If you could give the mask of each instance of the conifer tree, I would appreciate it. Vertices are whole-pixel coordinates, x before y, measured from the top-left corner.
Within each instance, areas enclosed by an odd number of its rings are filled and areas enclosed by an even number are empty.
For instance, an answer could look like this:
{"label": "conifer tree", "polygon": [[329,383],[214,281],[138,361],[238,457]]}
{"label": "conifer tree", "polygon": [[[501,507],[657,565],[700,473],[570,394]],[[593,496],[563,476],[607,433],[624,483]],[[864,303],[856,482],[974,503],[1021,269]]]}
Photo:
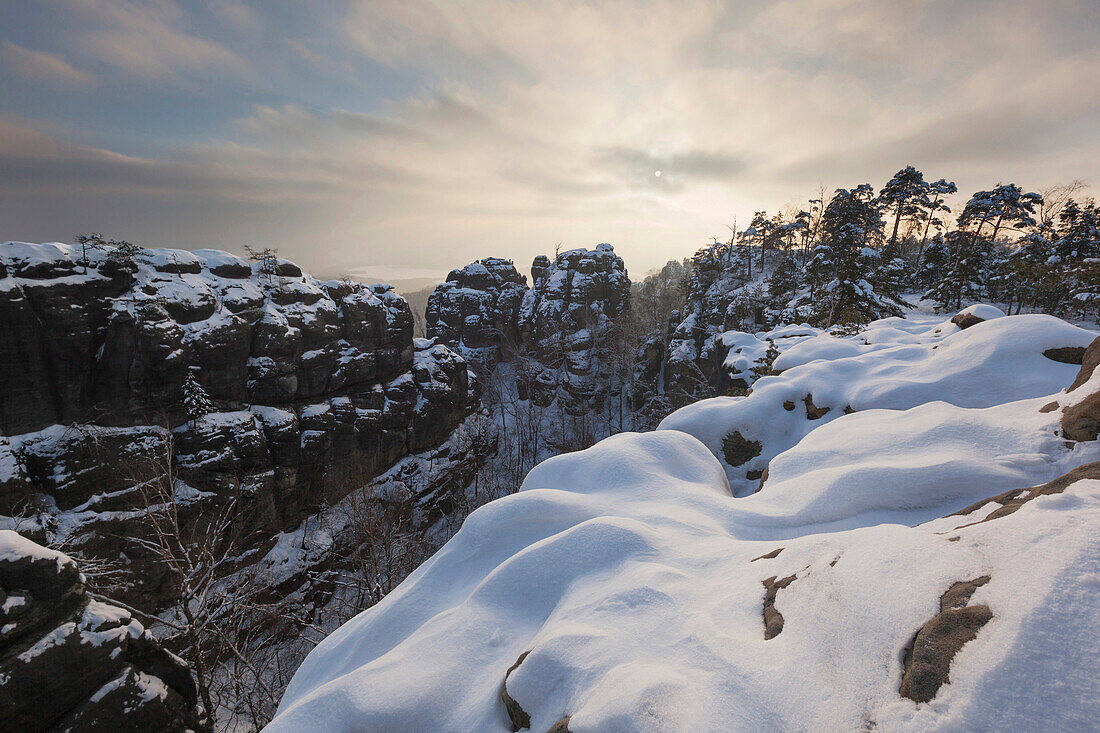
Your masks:
{"label": "conifer tree", "polygon": [[944,225],[943,220],[939,217],[940,213],[950,213],[950,208],[944,203],[945,197],[957,192],[956,184],[942,179],[927,185],[928,191],[928,197],[927,216],[918,254],[918,262],[921,257],[930,232],[933,227],[940,230]]}
{"label": "conifer tree", "polygon": [[976,240],[971,234],[960,231],[948,232],[945,240],[949,253],[949,263],[940,278],[923,297],[935,302],[939,310],[961,309],[963,300],[981,300],[984,288],[984,276],[992,250],[991,242],[984,239]]}
{"label": "conifer tree", "polygon": [[797,289],[799,284],[799,271],[792,255],[788,255],[783,258],[768,278],[768,286],[769,294],[773,300],[779,301]]}
{"label": "conifer tree", "polygon": [[200,384],[196,376],[196,370],[193,368],[188,370],[187,376],[182,387],[182,402],[186,409],[189,418],[193,421],[197,421],[206,415],[215,411],[215,407],[204,388]]}
{"label": "conifer tree", "polygon": [[815,320],[826,326],[842,323],[860,323],[890,315],[901,315],[904,304],[891,294],[876,293],[872,282],[874,269],[881,260],[879,249],[883,238],[883,224],[880,211],[875,204],[873,189],[868,183],[851,190],[838,189],[823,213],[821,225],[821,241],[811,262],[811,279],[820,282],[828,278],[820,288],[814,302]]}
{"label": "conifer tree", "polygon": [[897,245],[900,224],[903,218],[919,216],[923,211],[931,206],[928,187],[921,172],[909,165],[895,174],[884,186],[878,195],[878,202],[884,211],[893,212],[893,223],[892,232],[887,244],[892,247]]}
{"label": "conifer tree", "polygon": [[937,233],[928,244],[921,254],[918,264],[917,282],[923,288],[928,289],[941,279],[949,264],[950,255],[942,234]]}

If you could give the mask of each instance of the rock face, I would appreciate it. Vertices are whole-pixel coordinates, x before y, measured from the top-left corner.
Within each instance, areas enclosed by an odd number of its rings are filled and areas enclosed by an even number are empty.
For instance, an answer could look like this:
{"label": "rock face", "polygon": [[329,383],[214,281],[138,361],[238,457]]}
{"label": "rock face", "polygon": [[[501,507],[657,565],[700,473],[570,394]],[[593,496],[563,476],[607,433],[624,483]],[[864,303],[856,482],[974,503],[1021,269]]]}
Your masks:
{"label": "rock face", "polygon": [[611,333],[615,320],[629,308],[630,283],[622,259],[615,254],[610,244],[601,244],[592,250],[576,249],[561,253],[551,262],[544,256],[537,257],[532,265],[533,289],[524,297],[519,326],[524,344],[542,369],[533,381],[532,400],[537,404],[547,404],[556,397],[570,415],[581,415],[600,406],[607,397],[610,367],[605,349],[605,341]]}
{"label": "rock face", "polygon": [[[268,534],[291,527],[324,502],[332,502],[409,454],[437,447],[479,402],[464,359],[446,347],[412,339],[412,318],[407,303],[388,286],[314,280],[289,261],[270,259],[255,264],[219,251],[142,250],[131,258],[59,244],[7,243],[0,245],[0,433],[0,507],[0,514],[79,515],[82,533],[101,529],[91,551],[117,557],[124,549],[125,524],[142,508],[134,484],[170,467],[185,496],[211,504],[240,499],[244,531]],[[209,395],[215,411],[192,421],[182,406],[181,387],[190,371]],[[142,584],[156,583],[155,574],[136,569]]]}
{"label": "rock face", "polygon": [[427,332],[489,370],[501,360],[511,360],[519,349],[526,356],[517,376],[521,397],[544,407],[557,400],[570,415],[580,416],[600,406],[610,390],[604,342],[619,317],[630,307],[630,282],[623,262],[610,244],[599,244],[593,250],[577,249],[560,253],[552,262],[547,256],[536,257],[531,268],[533,285],[529,289],[510,261],[492,257],[453,271],[430,297],[427,313]]}
{"label": "rock face", "polygon": [[0,530],[0,719],[5,730],[209,731],[209,727],[189,670],[182,660],[162,648],[136,619],[120,608],[89,598],[76,563],[63,554],[42,547],[9,530]]}
{"label": "rock face", "polygon": [[450,346],[484,372],[491,371],[501,357],[501,351],[507,344],[516,345],[519,340],[519,308],[528,289],[526,278],[518,272],[511,260],[489,257],[451,271],[446,282],[436,287],[428,301],[426,313],[426,335]]}

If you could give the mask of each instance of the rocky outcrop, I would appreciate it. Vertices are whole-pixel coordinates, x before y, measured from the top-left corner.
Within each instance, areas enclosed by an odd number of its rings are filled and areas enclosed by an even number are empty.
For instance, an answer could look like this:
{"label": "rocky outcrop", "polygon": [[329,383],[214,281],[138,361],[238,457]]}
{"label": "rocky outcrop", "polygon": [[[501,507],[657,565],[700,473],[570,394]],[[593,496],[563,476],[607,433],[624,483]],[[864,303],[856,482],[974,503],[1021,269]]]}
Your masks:
{"label": "rocky outcrop", "polygon": [[507,345],[516,346],[519,341],[519,308],[528,289],[526,278],[517,271],[511,260],[489,257],[451,271],[444,283],[436,287],[429,298],[426,311],[426,335],[450,346],[485,373],[491,370],[500,361],[502,349]]}
{"label": "rocky outcrop", "polygon": [[210,729],[189,670],[183,661],[161,647],[130,613],[111,604],[90,598],[76,563],[63,554],[42,547],[9,530],[0,530],[0,720],[5,730],[34,731],[58,730],[167,731],[205,731]]}
{"label": "rocky outcrop", "polygon": [[1042,496],[1049,496],[1059,494],[1078,481],[1088,479],[1100,480],[1100,461],[1082,465],[1051,481],[1035,487],[1014,489],[980,501],[956,512],[956,516],[967,516],[991,504],[999,505],[981,519],[968,524],[961,525],[958,529],[998,519],[1014,513],[1027,503]]}
{"label": "rocky outcrop", "polygon": [[531,268],[533,285],[529,288],[509,260],[487,258],[451,272],[447,282],[437,287],[430,299],[427,311],[427,332],[489,371],[501,360],[510,360],[520,352],[525,358],[516,366],[519,396],[545,408],[556,400],[566,412],[577,417],[599,407],[609,392],[607,340],[616,320],[630,307],[630,283],[624,264],[609,244],[601,244],[591,250],[575,249],[558,254],[552,262],[547,256],[536,257]]}
{"label": "rocky outcrop", "polygon": [[[177,483],[176,493],[196,511],[235,502],[242,537],[271,536],[367,482],[406,455],[436,448],[478,405],[478,394],[463,358],[445,346],[413,338],[409,305],[388,286],[314,280],[289,261],[268,258],[255,264],[220,251],[143,250],[129,257],[57,244],[0,244],[0,405],[0,441],[0,515],[35,515],[43,535],[58,523],[89,538],[88,551],[110,557],[141,557],[123,546],[142,510],[143,497],[133,487],[153,476],[170,474]],[[190,372],[208,395],[214,412],[192,419],[183,406],[181,390]],[[158,596],[156,572],[139,561],[133,568],[141,592]]]}
{"label": "rocky outcrop", "polygon": [[533,288],[525,295],[520,314],[519,328],[523,344],[541,369],[532,382],[531,399],[537,404],[547,404],[557,398],[568,414],[582,415],[601,406],[608,395],[610,363],[607,342],[616,321],[630,306],[630,282],[622,260],[609,244],[601,244],[592,250],[576,249],[560,253],[552,263],[546,256],[537,257],[532,265]]}
{"label": "rocky outcrop", "polygon": [[219,251],[143,250],[126,261],[96,250],[85,263],[75,248],[59,244],[35,245],[11,242],[0,245],[4,302],[0,316],[5,342],[0,345],[0,433],[11,435],[35,431],[52,424],[88,423],[113,424],[155,423],[161,412],[180,413],[180,389],[190,368],[196,369],[201,383],[214,401],[230,407],[248,404],[295,405],[336,395],[361,395],[409,370],[413,360],[411,314],[405,301],[387,286],[368,287],[345,281],[317,282],[283,259],[268,268]]}

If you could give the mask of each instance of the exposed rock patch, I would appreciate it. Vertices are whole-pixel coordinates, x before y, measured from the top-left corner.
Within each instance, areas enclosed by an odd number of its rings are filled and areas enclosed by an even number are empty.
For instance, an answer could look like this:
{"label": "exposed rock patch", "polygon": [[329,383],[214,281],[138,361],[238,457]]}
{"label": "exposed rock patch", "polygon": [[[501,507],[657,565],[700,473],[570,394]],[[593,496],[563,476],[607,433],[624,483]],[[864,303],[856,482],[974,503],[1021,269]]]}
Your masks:
{"label": "exposed rock patch", "polygon": [[951,318],[951,322],[957,325],[959,328],[964,330],[980,323],[984,322],[985,319],[980,318],[971,313],[959,313]]}
{"label": "exposed rock patch", "polygon": [[530,649],[522,653],[514,664],[507,670],[500,689],[500,696],[512,725],[512,730],[517,731],[530,727],[530,716],[510,695],[507,690],[507,684],[508,678],[522,663],[530,653]]}
{"label": "exposed rock patch", "polygon": [[570,733],[569,724],[570,720],[570,716],[566,716],[555,722],[545,733]]}
{"label": "exposed rock patch", "polygon": [[727,463],[731,466],[740,466],[757,456],[761,453],[762,445],[759,441],[749,439],[742,435],[739,430],[735,430],[723,439],[723,455]]}
{"label": "exposed rock patch", "polygon": [[1086,347],[1061,347],[1048,349],[1042,352],[1043,356],[1054,361],[1062,363],[1078,365],[1082,364]]}
{"label": "exposed rock patch", "polygon": [[765,554],[752,559],[750,562],[754,562],[760,560],[768,559],[772,559],[778,556],[785,548],[780,547]]}
{"label": "exposed rock patch", "polygon": [[808,420],[815,420],[819,419],[829,412],[831,408],[829,407],[819,407],[815,405],[811,394],[807,394],[804,399],[806,415]]}
{"label": "exposed rock patch", "polygon": [[953,516],[964,516],[974,513],[992,502],[1001,505],[981,520],[960,526],[960,528],[989,521],[1010,515],[1028,502],[1040,496],[1060,494],[1067,488],[1078,481],[1088,479],[1100,479],[1100,460],[1080,466],[1045,484],[1030,488],[1014,489],[976,503],[956,512]]}
{"label": "exposed rock patch", "polygon": [[773,576],[764,580],[765,594],[763,609],[763,616],[765,629],[764,634],[764,639],[769,640],[777,636],[783,631],[784,619],[782,615],[775,607],[776,598],[778,591],[788,586],[796,579],[797,575],[791,575],[777,581],[777,576]]}
{"label": "exposed rock patch", "polygon": [[941,686],[949,681],[950,664],[956,653],[967,643],[975,638],[978,632],[993,616],[987,605],[967,606],[975,590],[989,581],[989,576],[982,576],[969,581],[955,582],[940,598],[940,613],[920,628],[903,654],[903,675],[898,694],[918,702],[926,702],[934,698]]}
{"label": "exposed rock patch", "polygon": [[1079,402],[1068,407],[1064,410],[1061,423],[1064,436],[1069,440],[1080,441],[1088,441],[1095,440],[1100,432],[1100,389]]}
{"label": "exposed rock patch", "polygon": [[1072,391],[1089,380],[1097,366],[1100,365],[1100,337],[1091,342],[1085,350],[1080,362],[1081,368],[1074,380],[1069,387],[1067,391]]}

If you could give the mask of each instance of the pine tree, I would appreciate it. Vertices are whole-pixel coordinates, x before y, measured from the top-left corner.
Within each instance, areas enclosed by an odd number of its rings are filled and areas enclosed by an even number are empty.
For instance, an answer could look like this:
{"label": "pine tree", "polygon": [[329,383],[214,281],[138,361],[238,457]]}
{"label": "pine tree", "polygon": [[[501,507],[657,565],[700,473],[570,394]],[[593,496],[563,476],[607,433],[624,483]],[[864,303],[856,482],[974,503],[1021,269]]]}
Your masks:
{"label": "pine tree", "polygon": [[815,320],[826,326],[842,323],[861,323],[891,315],[901,315],[904,304],[892,294],[876,293],[872,282],[874,269],[882,259],[878,250],[883,238],[881,213],[875,204],[873,190],[869,184],[863,184],[852,190],[838,189],[823,213],[821,225],[821,240],[811,261],[810,275],[811,285],[825,281],[814,298]]}
{"label": "pine tree", "polygon": [[984,288],[984,276],[987,270],[987,263],[992,253],[991,242],[983,239],[977,240],[970,234],[960,231],[952,231],[944,239],[949,252],[949,262],[941,277],[923,297],[936,303],[939,310],[961,309],[963,300],[981,300]]}
{"label": "pine tree", "polygon": [[205,390],[196,378],[196,370],[193,368],[188,371],[187,376],[182,386],[182,402],[186,409],[189,417],[193,421],[197,421],[206,415],[215,411],[215,407]]}
{"label": "pine tree", "polygon": [[921,258],[930,232],[932,228],[941,229],[945,224],[938,214],[943,213],[950,213],[950,209],[944,202],[945,197],[957,192],[957,185],[953,182],[949,182],[942,178],[935,182],[927,184],[928,196],[927,216],[918,254],[918,262]]}
{"label": "pine tree", "polygon": [[1053,249],[1052,243],[1041,232],[1033,232],[1020,240],[1015,248],[1005,259],[1003,270],[1006,290],[1010,293],[1009,297],[1017,302],[1017,313],[1026,303],[1030,308],[1040,307],[1053,311],[1058,309],[1059,301],[1066,295],[1060,284],[1060,268],[1052,257]]}
{"label": "pine tree", "polygon": [[984,227],[989,223],[993,227],[989,238],[991,242],[995,242],[998,234],[1004,227],[1021,228],[1035,225],[1035,207],[1042,203],[1042,197],[1036,193],[1026,193],[1018,186],[1014,184],[997,185],[992,191],[980,191],[975,193],[968,202],[959,217],[958,222],[960,229],[971,230],[971,238],[975,243],[981,235]]}
{"label": "pine tree", "polygon": [[918,264],[917,282],[922,288],[929,289],[943,277],[950,260],[950,254],[942,234],[937,233],[931,240],[921,254]]}
{"label": "pine tree", "polygon": [[903,218],[910,218],[918,216],[926,209],[930,207],[929,188],[922,173],[910,165],[895,174],[884,186],[878,195],[878,203],[886,211],[892,211],[894,217],[891,237],[888,241],[888,246],[894,247],[897,243],[900,224]]}
{"label": "pine tree", "polygon": [[799,272],[792,255],[787,255],[779,263],[768,279],[768,288],[769,294],[774,301],[780,301],[799,287]]}
{"label": "pine tree", "polygon": [[1059,215],[1059,224],[1057,238],[1053,244],[1053,253],[1061,262],[1066,263],[1082,260],[1100,255],[1100,250],[1097,246],[1100,235],[1100,211],[1090,200],[1081,205],[1071,198],[1066,203]]}

